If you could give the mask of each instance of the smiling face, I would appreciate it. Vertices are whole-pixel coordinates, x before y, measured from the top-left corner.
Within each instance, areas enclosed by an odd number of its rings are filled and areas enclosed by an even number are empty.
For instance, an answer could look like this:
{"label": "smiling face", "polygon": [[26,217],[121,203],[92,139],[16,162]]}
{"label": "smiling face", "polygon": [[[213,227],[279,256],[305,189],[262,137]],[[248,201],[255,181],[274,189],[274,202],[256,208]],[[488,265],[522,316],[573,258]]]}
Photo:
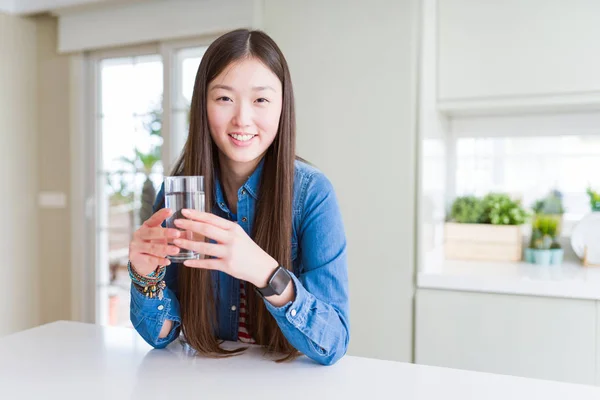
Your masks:
{"label": "smiling face", "polygon": [[282,107],[282,84],[275,74],[261,62],[254,58],[247,58],[231,64],[224,69],[214,80],[209,83],[207,90],[207,106],[208,120],[211,136],[220,151],[221,158],[229,164],[257,164],[274,140],[277,134]]}

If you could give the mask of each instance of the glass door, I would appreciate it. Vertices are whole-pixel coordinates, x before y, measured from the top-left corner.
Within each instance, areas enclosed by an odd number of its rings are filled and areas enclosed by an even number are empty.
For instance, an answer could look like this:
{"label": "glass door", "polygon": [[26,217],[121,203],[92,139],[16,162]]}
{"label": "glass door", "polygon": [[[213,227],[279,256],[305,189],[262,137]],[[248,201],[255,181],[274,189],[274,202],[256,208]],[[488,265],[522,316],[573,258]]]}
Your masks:
{"label": "glass door", "polygon": [[90,249],[84,250],[94,261],[94,271],[86,270],[84,280],[91,283],[96,292],[87,294],[86,300],[94,303],[92,321],[105,325],[131,327],[129,318],[130,284],[127,269],[129,245],[133,234],[152,213],[152,206],[164,177],[183,148],[189,130],[189,112],[197,69],[208,45],[201,44],[171,44],[154,47],[95,54],[91,58],[93,86],[92,101],[94,138],[89,143],[91,156],[88,164],[94,180],[87,190],[95,210],[92,214]]}
{"label": "glass door", "polygon": [[98,122],[96,181],[96,321],[101,324],[120,326],[130,326],[129,315],[129,281],[127,269],[129,243],[135,230],[152,214],[152,206],[163,177],[163,170],[161,161],[162,123],[163,67],[160,55],[144,55],[140,56],[101,59],[98,65],[99,87]]}

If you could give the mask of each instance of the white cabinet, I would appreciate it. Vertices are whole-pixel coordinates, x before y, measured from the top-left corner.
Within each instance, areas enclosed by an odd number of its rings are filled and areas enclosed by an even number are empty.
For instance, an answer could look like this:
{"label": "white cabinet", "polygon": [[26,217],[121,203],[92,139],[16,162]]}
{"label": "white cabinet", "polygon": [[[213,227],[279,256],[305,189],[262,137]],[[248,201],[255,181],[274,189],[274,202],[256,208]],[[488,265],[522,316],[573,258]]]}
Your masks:
{"label": "white cabinet", "polygon": [[578,0],[562,1],[530,0],[476,1],[469,0],[438,0],[437,7],[439,101],[464,101],[514,98],[518,101],[524,98],[538,99],[548,97],[564,96],[571,101],[575,95],[600,95],[600,16],[600,2],[596,0]]}
{"label": "white cabinet", "polygon": [[596,336],[597,326],[596,300],[580,300],[439,290],[419,289],[416,297],[415,362],[421,364],[578,383],[593,384],[600,381],[596,368],[597,350],[600,346]]}
{"label": "white cabinet", "polygon": [[600,386],[600,301],[596,301],[596,327],[597,325],[596,332],[596,357],[597,363],[595,381],[596,385]]}

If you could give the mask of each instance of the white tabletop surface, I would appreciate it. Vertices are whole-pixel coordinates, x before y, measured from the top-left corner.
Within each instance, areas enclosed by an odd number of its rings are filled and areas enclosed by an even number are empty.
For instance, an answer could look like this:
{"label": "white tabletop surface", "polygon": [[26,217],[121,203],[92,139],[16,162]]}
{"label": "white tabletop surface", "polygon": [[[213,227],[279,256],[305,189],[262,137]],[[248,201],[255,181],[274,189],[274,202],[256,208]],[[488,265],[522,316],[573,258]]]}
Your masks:
{"label": "white tabletop surface", "polygon": [[566,261],[561,265],[544,266],[531,264],[524,262],[501,262],[446,260],[436,252],[425,257],[423,269],[417,274],[417,288],[442,289],[537,296],[581,299],[600,300],[600,267],[586,267],[577,262]]}
{"label": "white tabletop surface", "polygon": [[139,338],[136,332],[127,328],[111,328],[71,322],[57,322],[0,338],[0,399],[260,399],[358,399],[481,400],[534,399],[555,400],[559,399],[600,400],[600,388],[588,386],[473,372],[346,356],[333,366],[326,367],[318,365],[304,357],[290,363],[279,364],[264,358],[258,348],[253,348],[241,356],[217,360],[191,356],[178,341],[163,350],[154,350]]}

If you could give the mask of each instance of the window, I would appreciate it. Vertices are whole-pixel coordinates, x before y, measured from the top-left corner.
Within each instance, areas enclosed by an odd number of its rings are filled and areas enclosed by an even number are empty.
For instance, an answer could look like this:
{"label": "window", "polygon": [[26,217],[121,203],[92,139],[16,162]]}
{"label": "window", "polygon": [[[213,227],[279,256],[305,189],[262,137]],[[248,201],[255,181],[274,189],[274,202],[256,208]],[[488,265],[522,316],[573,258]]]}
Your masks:
{"label": "window", "polygon": [[95,263],[94,273],[87,272],[86,282],[94,282],[95,293],[82,293],[88,300],[94,299],[94,315],[86,318],[101,324],[130,327],[129,315],[130,285],[127,269],[129,245],[133,234],[152,213],[152,206],[165,174],[181,151],[188,135],[189,123],[189,112],[197,70],[207,46],[204,40],[201,46],[192,42],[167,44],[103,52],[91,55],[90,60],[93,99],[91,113],[94,128],[93,139],[89,141],[89,154],[95,154],[88,161],[88,168],[95,181],[88,189],[87,197],[96,205],[93,221],[88,232],[92,248],[86,249]]}
{"label": "window", "polygon": [[96,227],[97,271],[97,294],[101,297],[97,303],[97,318],[103,323],[120,326],[129,326],[129,280],[127,272],[128,248],[133,233],[150,214],[157,188],[162,180],[163,172],[161,163],[163,71],[162,61],[160,55],[145,55],[141,56],[102,59],[98,64],[100,101],[97,115],[99,130],[98,141],[100,145],[97,171],[97,223]]}
{"label": "window", "polygon": [[[507,192],[522,200],[524,206],[531,207],[535,200],[542,198],[552,189],[556,189],[563,193],[563,202],[566,212],[564,216],[565,221],[576,222],[590,211],[586,188],[591,185],[597,187],[600,183],[598,172],[600,168],[600,136],[546,136],[524,137],[470,138],[458,138],[456,142],[456,169],[455,184],[457,196],[470,194],[483,195],[492,191]],[[563,234],[569,234],[568,229]]]}
{"label": "window", "polygon": [[[420,271],[438,268],[445,265],[444,250],[444,226],[453,200],[458,196],[473,195],[481,197],[491,192],[503,192],[521,200],[524,207],[530,211],[536,200],[544,199],[553,189],[562,192],[565,213],[562,220],[560,242],[568,250],[572,228],[591,210],[587,188],[600,189],[600,112],[573,112],[483,116],[442,116],[442,122],[432,128],[431,124],[421,131],[419,167],[420,183],[420,196],[418,204],[418,267]],[[576,262],[573,252],[566,251],[565,260]],[[530,232],[526,226],[524,230],[525,241]]]}

